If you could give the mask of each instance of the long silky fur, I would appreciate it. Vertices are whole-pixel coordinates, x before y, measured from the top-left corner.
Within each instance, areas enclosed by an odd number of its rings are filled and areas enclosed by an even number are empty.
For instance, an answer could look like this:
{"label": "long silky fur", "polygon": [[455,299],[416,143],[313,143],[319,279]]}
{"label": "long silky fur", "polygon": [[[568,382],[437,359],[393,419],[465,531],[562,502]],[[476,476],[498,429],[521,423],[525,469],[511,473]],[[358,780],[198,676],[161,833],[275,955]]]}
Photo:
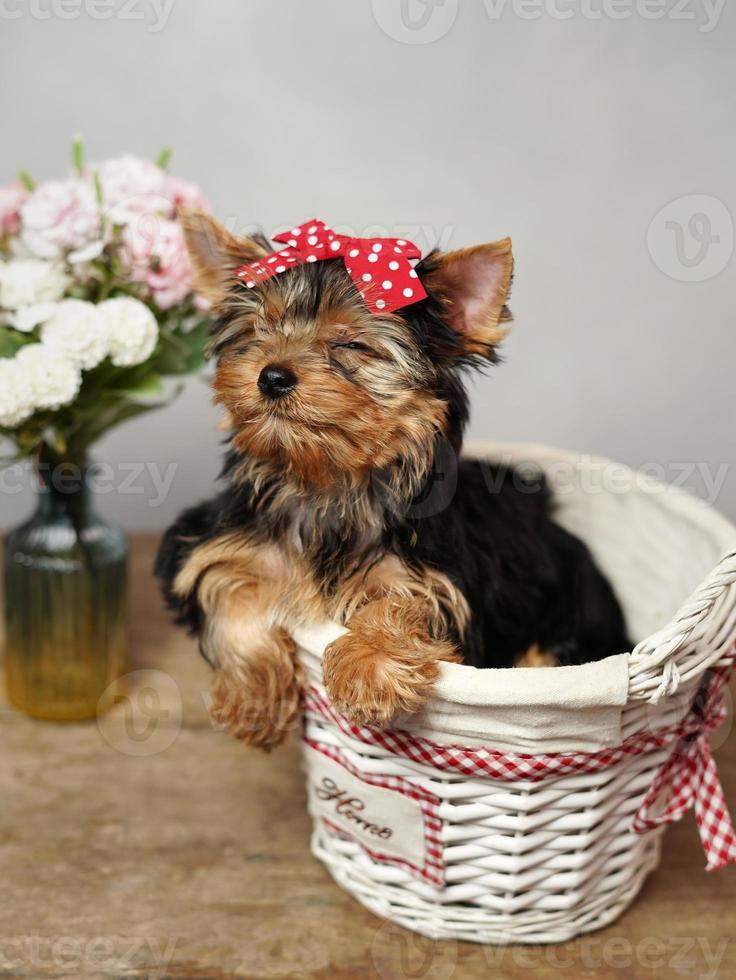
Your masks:
{"label": "long silky fur", "polygon": [[[223,541],[296,553],[311,584],[304,589],[306,607],[346,618],[356,610],[357,585],[386,559],[397,559],[409,579],[421,584],[434,575],[442,584],[434,635],[469,664],[481,667],[511,667],[531,649],[544,651],[557,663],[578,663],[625,650],[628,644],[620,604],[583,543],[555,523],[553,503],[543,478],[531,482],[512,468],[458,460],[468,416],[468,401],[463,382],[464,372],[498,362],[496,347],[511,314],[504,305],[493,333],[470,346],[448,325],[442,288],[432,288],[440,273],[440,258],[434,252],[416,267],[429,296],[389,317],[369,317],[340,259],[299,266],[249,292],[234,279],[214,328],[212,346],[219,365],[214,390],[231,423],[219,496],[185,512],[164,536],[155,568],[178,620],[196,633],[202,632],[201,574],[185,589],[174,585],[197,548]],[[263,348],[294,357],[301,378],[288,414],[278,405],[260,407],[255,390],[256,352]],[[381,353],[375,362],[352,367],[350,357],[336,356],[328,366],[313,353],[337,322],[364,333]],[[383,432],[365,421],[367,408],[383,423]],[[276,341],[263,325],[270,323],[280,332]],[[399,418],[389,407],[401,403]],[[222,562],[233,560],[226,548]]]}

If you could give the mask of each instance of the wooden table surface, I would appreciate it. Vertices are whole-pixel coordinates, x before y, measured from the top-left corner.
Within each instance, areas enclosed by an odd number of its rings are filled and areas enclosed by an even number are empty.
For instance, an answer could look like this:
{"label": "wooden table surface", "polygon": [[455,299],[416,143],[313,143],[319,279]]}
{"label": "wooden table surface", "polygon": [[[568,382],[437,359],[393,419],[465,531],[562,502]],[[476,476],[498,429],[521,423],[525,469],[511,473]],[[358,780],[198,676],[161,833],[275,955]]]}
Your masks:
{"label": "wooden table surface", "polygon": [[[132,558],[131,671],[147,671],[131,678],[130,696],[101,723],[65,724],[34,722],[0,704],[0,977],[149,978],[396,978],[597,978],[736,978],[736,868],[708,874],[692,814],[666,834],[662,864],[631,909],[611,927],[568,944],[548,947],[483,947],[468,943],[432,942],[377,919],[339,889],[309,851],[310,832],[298,746],[293,744],[268,756],[246,749],[212,726],[207,715],[208,670],[191,641],[170,625],[150,573],[155,539],[135,538]],[[736,736],[715,751],[726,792],[736,814]]]}

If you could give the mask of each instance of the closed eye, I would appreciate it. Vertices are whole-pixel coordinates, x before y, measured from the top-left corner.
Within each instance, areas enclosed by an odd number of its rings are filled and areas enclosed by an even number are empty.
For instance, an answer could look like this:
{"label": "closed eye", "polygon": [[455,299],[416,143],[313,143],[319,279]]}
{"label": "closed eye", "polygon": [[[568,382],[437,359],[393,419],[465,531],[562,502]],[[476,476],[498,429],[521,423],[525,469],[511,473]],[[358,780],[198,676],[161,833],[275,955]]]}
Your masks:
{"label": "closed eye", "polygon": [[345,342],[337,342],[331,345],[333,349],[341,349],[361,351],[368,352],[372,352],[372,348],[362,342],[356,341],[347,341]]}

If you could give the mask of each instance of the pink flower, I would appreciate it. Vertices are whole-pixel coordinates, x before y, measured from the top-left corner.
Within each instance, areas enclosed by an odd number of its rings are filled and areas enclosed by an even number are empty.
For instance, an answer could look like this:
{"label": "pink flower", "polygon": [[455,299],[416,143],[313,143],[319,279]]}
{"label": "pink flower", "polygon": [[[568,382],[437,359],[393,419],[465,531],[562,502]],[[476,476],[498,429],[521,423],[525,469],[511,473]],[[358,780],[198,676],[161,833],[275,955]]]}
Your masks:
{"label": "pink flower", "polygon": [[132,278],[149,289],[153,300],[160,309],[168,309],[183,301],[192,290],[192,271],[180,223],[167,219],[159,219],[153,222],[150,215],[140,216],[146,219],[132,222],[125,227],[122,238],[122,258]]}
{"label": "pink flower", "polygon": [[165,193],[172,202],[175,208],[184,207],[192,208],[209,213],[212,209],[211,203],[196,184],[173,176],[167,176],[165,184]]}
{"label": "pink flower", "polygon": [[107,217],[115,224],[124,225],[140,214],[162,215],[168,217],[172,211],[171,201],[165,190],[166,174],[152,162],[132,155],[128,154],[121,157],[109,159],[90,169],[98,174],[102,192],[103,206]]}
{"label": "pink flower", "polygon": [[0,236],[17,234],[20,229],[20,208],[28,196],[28,192],[21,183],[17,182],[0,188]]}
{"label": "pink flower", "polygon": [[40,184],[21,205],[22,240],[35,257],[54,258],[66,250],[79,248],[98,237],[100,216],[93,189],[84,181],[78,179],[50,180]]}

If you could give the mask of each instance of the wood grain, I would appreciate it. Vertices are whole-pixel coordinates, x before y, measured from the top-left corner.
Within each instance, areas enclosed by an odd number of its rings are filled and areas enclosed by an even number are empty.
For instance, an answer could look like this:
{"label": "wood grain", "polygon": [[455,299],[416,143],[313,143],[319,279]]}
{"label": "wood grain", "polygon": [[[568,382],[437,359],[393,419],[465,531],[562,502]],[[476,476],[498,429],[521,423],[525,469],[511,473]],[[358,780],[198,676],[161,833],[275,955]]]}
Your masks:
{"label": "wood grain", "polygon": [[[309,851],[309,822],[296,740],[269,756],[245,748],[211,727],[207,712],[208,671],[193,643],[170,625],[150,573],[155,539],[135,538],[132,558],[131,671],[131,686],[118,708],[102,723],[64,725],[31,721],[0,704],[0,977],[57,978],[282,978],[438,978],[633,978],[689,977],[730,978],[736,975],[736,868],[708,875],[692,814],[666,834],[662,867],[650,879],[634,906],[613,926],[572,943],[550,947],[483,947],[462,943],[428,941],[377,919],[341,891]],[[736,813],[736,738],[731,737],[715,752],[726,791]]]}

